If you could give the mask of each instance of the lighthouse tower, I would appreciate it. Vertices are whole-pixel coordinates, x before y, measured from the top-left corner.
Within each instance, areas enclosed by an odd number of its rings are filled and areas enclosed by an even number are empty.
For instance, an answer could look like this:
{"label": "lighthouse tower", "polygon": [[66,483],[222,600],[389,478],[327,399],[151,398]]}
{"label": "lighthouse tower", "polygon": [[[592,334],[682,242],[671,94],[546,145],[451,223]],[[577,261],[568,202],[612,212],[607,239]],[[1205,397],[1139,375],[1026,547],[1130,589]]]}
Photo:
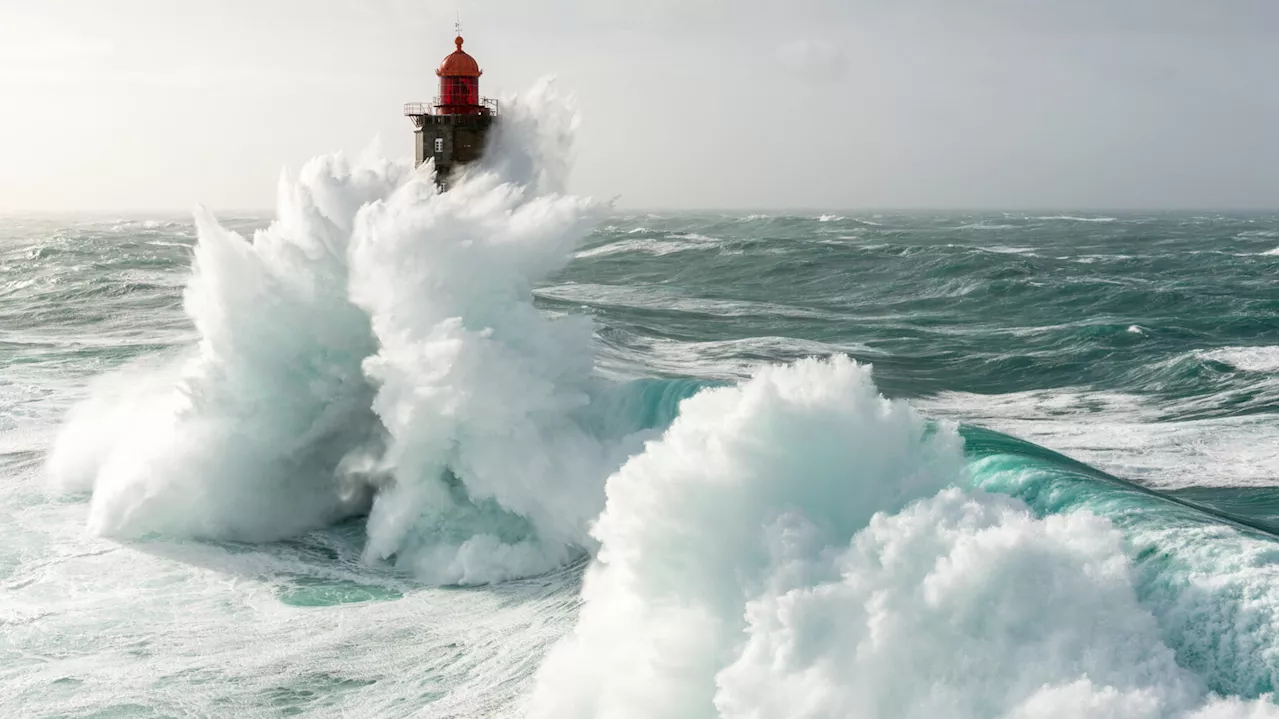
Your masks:
{"label": "lighthouse tower", "polygon": [[403,112],[413,123],[415,135],[415,167],[434,157],[438,184],[445,189],[454,169],[480,158],[484,150],[488,133],[498,113],[497,101],[479,96],[479,79],[482,71],[474,58],[462,50],[463,38],[459,34],[454,41],[457,49],[444,58],[436,72],[439,77],[439,95],[430,103],[407,103]]}

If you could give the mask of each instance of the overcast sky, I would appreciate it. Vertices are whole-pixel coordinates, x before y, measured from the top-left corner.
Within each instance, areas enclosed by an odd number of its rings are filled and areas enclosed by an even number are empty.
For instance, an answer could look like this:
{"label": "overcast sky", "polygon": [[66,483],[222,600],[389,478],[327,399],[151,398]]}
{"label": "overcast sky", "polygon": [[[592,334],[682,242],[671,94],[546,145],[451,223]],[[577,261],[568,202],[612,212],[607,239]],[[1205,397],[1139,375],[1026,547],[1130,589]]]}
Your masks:
{"label": "overcast sky", "polygon": [[466,47],[484,67],[483,95],[519,92],[547,73],[576,96],[583,116],[571,189],[641,208],[1275,208],[1277,204],[1277,1],[1273,0],[623,0],[41,0],[0,0],[0,211],[81,209],[270,208],[280,170],[332,149],[358,152],[378,136],[388,154],[412,156],[412,132],[400,106],[436,95],[434,68],[451,49],[455,8],[461,11]]}

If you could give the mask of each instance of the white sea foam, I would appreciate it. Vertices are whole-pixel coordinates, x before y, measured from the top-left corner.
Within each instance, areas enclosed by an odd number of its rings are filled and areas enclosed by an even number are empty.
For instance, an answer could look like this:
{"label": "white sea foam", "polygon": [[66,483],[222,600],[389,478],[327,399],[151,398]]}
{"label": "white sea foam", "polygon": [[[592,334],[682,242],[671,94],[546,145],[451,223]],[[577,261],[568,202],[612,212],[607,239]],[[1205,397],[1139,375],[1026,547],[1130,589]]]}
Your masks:
{"label": "white sea foam", "polygon": [[320,158],[280,184],[279,220],[247,241],[198,211],[199,240],[185,306],[201,335],[197,354],[174,380],[159,377],[159,388],[121,380],[116,396],[100,395],[72,416],[50,460],[50,472],[63,487],[94,489],[90,528],[105,535],[133,537],[150,533],[259,541],[293,535],[369,509],[367,558],[393,560],[433,583],[488,582],[545,571],[592,547],[585,525],[603,506],[603,480],[635,446],[626,423],[593,416],[589,319],[549,319],[532,308],[532,284],[562,265],[607,207],[559,193],[574,120],[545,84],[508,107],[488,159],[462,177],[449,193],[437,194],[428,166],[421,172],[368,155],[353,165],[338,157]]}
{"label": "white sea foam", "polygon": [[1224,363],[1243,371],[1254,372],[1267,372],[1274,373],[1280,366],[1280,347],[1270,346],[1253,346],[1251,347],[1228,347],[1197,352],[1197,356],[1203,359]]}
{"label": "white sea foam", "polygon": [[[840,358],[765,369],[743,385],[704,392],[686,401],[668,432],[608,479],[608,504],[593,531],[602,546],[586,577],[578,626],[544,661],[529,708],[532,717],[708,717],[861,716],[874,717],[1163,717],[1274,713],[1268,696],[1252,702],[1213,697],[1201,676],[1178,664],[1177,648],[1195,647],[1193,639],[1171,640],[1158,615],[1176,613],[1196,591],[1159,596],[1161,613],[1143,604],[1123,536],[1105,520],[1083,512],[1037,520],[1015,499],[945,487],[964,477],[959,438],[950,426],[931,431],[907,405],[879,398],[865,368]],[[1273,650],[1255,655],[1243,650],[1229,658],[1266,679],[1274,663]],[[1260,624],[1229,629],[1248,637],[1274,634],[1274,610]],[[1275,560],[1263,558],[1262,580],[1275,577]]]}
{"label": "white sea foam", "polygon": [[624,287],[586,283],[579,283],[540,288],[536,291],[539,296],[574,302],[607,305],[616,303],[623,306],[653,308],[668,311],[713,314],[724,317],[753,316],[768,314],[790,317],[832,317],[834,313],[765,302],[751,303],[738,300],[721,300],[682,296],[660,285],[644,287]]}
{"label": "white sea foam", "polygon": [[1094,217],[1090,217],[1066,215],[1055,215],[1051,216],[1036,216],[1029,219],[1042,220],[1050,220],[1071,221],[1084,222],[1107,223],[1118,221],[1119,218],[1102,216]]}
{"label": "white sea foam", "polygon": [[946,392],[916,402],[929,415],[959,420],[1000,431],[1055,450],[1100,469],[1151,487],[1169,489],[1190,486],[1268,486],[1277,483],[1277,430],[1274,418],[1262,414],[1177,421],[1159,421],[1163,410],[1143,397],[1127,393],[1091,391],[1080,387],[992,395]]}
{"label": "white sea foam", "polygon": [[360,362],[374,350],[367,317],[346,300],[346,245],[357,208],[402,182],[405,170],[387,163],[378,168],[353,168],[335,157],[309,162],[298,182],[282,178],[277,222],[250,241],[222,228],[208,211],[198,210],[194,271],[186,291],[186,309],[201,336],[197,354],[163,390],[151,382],[119,384],[115,400],[101,394],[73,415],[52,455],[49,469],[62,486],[94,487],[90,527],[103,534],[133,536],[148,533],[258,540],[290,536],[362,509],[368,497],[339,470],[343,455],[373,438],[375,423],[368,405],[373,392],[362,376]]}
{"label": "white sea foam", "polygon": [[[992,253],[1001,254],[1013,254],[1035,256],[1036,254],[1034,248],[1018,247],[993,246],[991,247],[980,247],[979,250]],[[988,225],[985,229],[994,229]]]}
{"label": "white sea foam", "polygon": [[[838,353],[856,353],[862,356],[875,355],[874,350],[866,346],[849,343],[839,345],[781,337],[766,336],[727,340],[684,342],[661,338],[633,337],[626,344],[627,351],[621,353],[605,348],[597,352],[597,368],[613,377],[631,379],[650,375],[655,371],[715,381],[738,381],[748,377],[761,366],[809,357],[823,357]],[[643,364],[637,364],[633,350],[642,348],[645,358]],[[767,305],[761,308],[761,313],[769,311]]]}
{"label": "white sea foam", "polygon": [[373,406],[390,436],[383,462],[394,481],[378,493],[370,516],[367,553],[372,558],[392,557],[432,582],[482,582],[547,571],[591,545],[585,526],[602,506],[601,481],[622,458],[583,425],[580,415],[590,407],[591,327],[586,317],[550,319],[532,308],[532,283],[566,262],[574,245],[589,232],[601,209],[585,199],[544,195],[527,200],[497,174],[481,175],[426,203],[402,192],[364,212],[354,241],[352,299],[370,314],[379,350],[364,366],[379,390]]}
{"label": "white sea foam", "polygon": [[1076,262],[1084,264],[1091,264],[1101,262],[1106,262],[1121,261],[1133,259],[1133,256],[1122,254],[1087,254],[1083,255],[1079,255],[1071,259]]}
{"label": "white sea foam", "polygon": [[647,239],[623,240],[602,245],[586,250],[579,251],[574,254],[574,259],[582,259],[616,254],[631,253],[640,253],[659,256],[690,250],[697,250],[714,249],[715,245],[704,241],[664,240],[645,238]]}

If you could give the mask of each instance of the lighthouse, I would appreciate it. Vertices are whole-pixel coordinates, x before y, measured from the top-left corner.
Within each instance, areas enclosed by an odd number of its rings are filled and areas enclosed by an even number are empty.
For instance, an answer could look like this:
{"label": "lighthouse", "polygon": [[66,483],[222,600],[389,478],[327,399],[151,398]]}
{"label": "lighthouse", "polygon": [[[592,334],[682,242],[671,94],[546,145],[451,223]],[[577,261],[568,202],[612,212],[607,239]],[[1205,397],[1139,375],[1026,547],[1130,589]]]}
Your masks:
{"label": "lighthouse", "polygon": [[454,39],[456,50],[444,58],[436,72],[439,79],[439,93],[431,103],[416,102],[405,104],[404,113],[413,122],[415,138],[415,167],[434,157],[437,183],[441,188],[447,188],[452,172],[461,166],[479,159],[484,151],[488,134],[498,114],[497,100],[480,97],[479,80],[482,72],[476,60],[462,49],[464,41],[460,34]]}

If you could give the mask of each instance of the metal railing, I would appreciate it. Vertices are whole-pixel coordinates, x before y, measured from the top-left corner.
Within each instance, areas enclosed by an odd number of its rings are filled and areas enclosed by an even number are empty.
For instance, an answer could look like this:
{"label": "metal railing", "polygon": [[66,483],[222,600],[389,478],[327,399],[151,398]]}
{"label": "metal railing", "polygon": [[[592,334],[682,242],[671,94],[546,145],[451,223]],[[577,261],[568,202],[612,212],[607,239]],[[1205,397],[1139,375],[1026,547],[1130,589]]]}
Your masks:
{"label": "metal railing", "polygon": [[[443,106],[441,96],[436,96],[431,103],[416,102],[406,103],[404,107],[404,116],[417,116],[441,114],[438,109]],[[495,116],[499,114],[499,101],[492,98],[480,98],[480,106],[486,109],[488,114]]]}

